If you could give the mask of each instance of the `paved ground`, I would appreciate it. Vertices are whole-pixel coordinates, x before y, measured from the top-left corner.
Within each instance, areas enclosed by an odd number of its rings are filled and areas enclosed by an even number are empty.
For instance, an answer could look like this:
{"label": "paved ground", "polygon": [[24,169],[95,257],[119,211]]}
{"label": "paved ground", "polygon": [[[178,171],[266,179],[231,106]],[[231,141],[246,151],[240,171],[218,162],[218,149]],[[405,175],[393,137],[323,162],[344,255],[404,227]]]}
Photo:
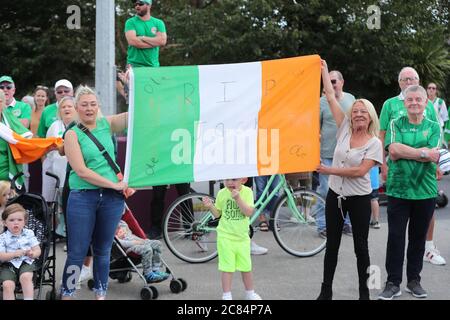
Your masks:
{"label": "paved ground", "polygon": [[[266,256],[253,256],[254,272],[254,279],[256,291],[265,299],[282,300],[304,300],[315,299],[319,293],[322,277],[324,252],[309,258],[296,258],[284,252],[277,244],[272,234],[268,232],[257,232],[254,237],[257,243],[268,248],[269,252]],[[159,300],[216,300],[221,298],[220,274],[217,270],[217,259],[204,264],[189,264],[177,259],[166,248],[164,256],[176,276],[184,278],[188,284],[187,290],[179,294],[171,294],[168,281],[156,285],[160,293]],[[334,298],[340,300],[350,300],[358,298],[356,260],[353,251],[352,237],[344,236],[341,248],[334,286]],[[429,299],[444,300],[450,299],[450,265],[435,266],[425,262],[422,274],[422,284],[429,294]],[[381,230],[370,230],[369,246],[372,264],[380,267],[382,283],[384,283],[386,276],[384,264],[387,236],[386,208],[381,206]],[[450,220],[449,207],[437,210],[437,221],[435,229],[435,242],[443,255],[450,264]],[[111,279],[108,299],[139,300],[142,284],[136,275],[131,282],[123,284]],[[235,299],[244,299],[244,291],[240,275],[235,274],[232,293]],[[92,299],[93,295],[84,283],[77,295],[77,299]],[[66,254],[61,250],[63,245],[58,245],[58,282]],[[450,176],[445,176],[439,187],[450,196]],[[416,300],[411,295],[405,292],[403,282],[402,287],[403,295],[397,300]],[[370,298],[375,299],[380,290],[373,289]]]}

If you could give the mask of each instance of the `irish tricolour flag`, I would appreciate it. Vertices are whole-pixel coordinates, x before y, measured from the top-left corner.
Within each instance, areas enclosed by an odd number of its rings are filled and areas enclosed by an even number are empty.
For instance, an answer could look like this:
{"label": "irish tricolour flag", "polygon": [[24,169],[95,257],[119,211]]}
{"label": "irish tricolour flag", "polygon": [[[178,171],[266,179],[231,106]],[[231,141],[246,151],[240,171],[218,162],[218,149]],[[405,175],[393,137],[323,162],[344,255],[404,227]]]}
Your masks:
{"label": "irish tricolour flag", "polygon": [[234,64],[148,68],[134,68],[130,77],[130,95],[129,124],[125,172],[125,179],[131,187],[142,188],[157,185],[263,175],[281,173],[313,171],[319,163],[319,109],[320,87],[320,56],[313,55],[286,59]]}

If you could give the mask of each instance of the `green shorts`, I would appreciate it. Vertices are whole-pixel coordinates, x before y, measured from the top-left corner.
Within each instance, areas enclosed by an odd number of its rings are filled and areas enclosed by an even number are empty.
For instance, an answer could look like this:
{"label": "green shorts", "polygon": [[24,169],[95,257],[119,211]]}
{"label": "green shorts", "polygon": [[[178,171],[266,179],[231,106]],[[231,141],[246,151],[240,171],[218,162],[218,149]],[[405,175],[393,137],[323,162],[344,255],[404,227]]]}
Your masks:
{"label": "green shorts", "polygon": [[242,272],[251,272],[252,266],[250,251],[250,239],[243,241],[235,241],[227,239],[222,237],[217,237],[217,246],[219,263],[218,267],[219,271],[226,272],[235,272],[236,270]]}
{"label": "green shorts", "polygon": [[15,266],[8,262],[1,265],[0,280],[2,282],[9,280],[15,282],[19,279],[21,274],[26,272],[30,272],[33,273],[36,269],[35,263],[29,264],[25,262],[22,262],[21,266],[19,268],[13,267]]}

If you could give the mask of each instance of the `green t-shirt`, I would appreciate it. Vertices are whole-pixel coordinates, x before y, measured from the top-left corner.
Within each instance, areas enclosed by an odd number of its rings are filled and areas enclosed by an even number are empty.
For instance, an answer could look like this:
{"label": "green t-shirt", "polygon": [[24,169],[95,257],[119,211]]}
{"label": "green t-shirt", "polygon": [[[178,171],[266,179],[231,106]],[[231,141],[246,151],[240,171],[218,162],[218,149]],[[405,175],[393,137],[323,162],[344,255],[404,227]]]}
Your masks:
{"label": "green t-shirt", "polygon": [[[218,227],[217,228],[217,233],[222,237],[235,241],[248,240],[249,238],[249,218],[243,214],[235,200],[231,196],[231,192],[228,188],[224,188],[219,191],[216,199],[215,206],[221,214]],[[241,199],[247,204],[252,207],[254,206],[253,192],[249,187],[242,185],[240,192]]]}
{"label": "green t-shirt", "polygon": [[[412,200],[419,200],[433,198],[437,196],[436,163],[428,162],[421,162],[413,160],[401,159],[393,161],[389,158],[388,163],[389,170],[386,185],[387,189],[386,194],[393,197]],[[391,143],[397,142],[415,148],[420,148],[424,147],[431,148],[439,147],[441,139],[441,131],[438,123],[427,118],[423,119],[422,123],[418,125],[410,123],[407,116],[403,116],[393,120],[387,131],[385,141],[385,147],[387,150]]]}
{"label": "green t-shirt", "polygon": [[[163,21],[154,17],[151,17],[150,20],[144,21],[136,16],[127,20],[125,26],[125,33],[131,30],[136,30],[136,36],[140,36],[155,37],[158,32],[165,33],[166,31],[165,25]],[[148,48],[144,49],[137,48],[129,45],[128,48],[127,59],[127,63],[132,65],[134,67],[159,67],[159,47]]]}
{"label": "green t-shirt", "polygon": [[[404,105],[404,98],[402,94],[400,95],[389,99],[384,102],[381,112],[380,117],[380,131],[387,131],[390,121],[399,117],[407,115],[407,111]],[[424,112],[424,116],[433,121],[438,121],[434,107],[432,103],[429,100]]]}
{"label": "green t-shirt", "polygon": [[[92,140],[76,126],[69,130],[74,130],[77,135],[83,158],[86,166],[101,176],[113,182],[118,182],[118,179],[113,170]],[[97,119],[97,127],[90,131],[104,147],[112,159],[115,160],[114,146],[111,137],[111,133],[110,126],[106,118]],[[71,190],[90,189],[98,189],[99,187],[91,184],[78,176],[74,170],[71,170],[69,178],[69,185]]]}
{"label": "green t-shirt", "polygon": [[32,112],[31,106],[26,103],[19,101],[15,100],[15,105],[13,106],[8,106],[6,109],[13,115],[17,118],[20,119],[26,119],[30,121],[31,121],[31,110]]}
{"label": "green t-shirt", "polygon": [[38,128],[37,133],[38,137],[45,138],[48,130],[52,123],[57,120],[57,112],[58,110],[57,103],[56,103],[48,105],[43,109]]}

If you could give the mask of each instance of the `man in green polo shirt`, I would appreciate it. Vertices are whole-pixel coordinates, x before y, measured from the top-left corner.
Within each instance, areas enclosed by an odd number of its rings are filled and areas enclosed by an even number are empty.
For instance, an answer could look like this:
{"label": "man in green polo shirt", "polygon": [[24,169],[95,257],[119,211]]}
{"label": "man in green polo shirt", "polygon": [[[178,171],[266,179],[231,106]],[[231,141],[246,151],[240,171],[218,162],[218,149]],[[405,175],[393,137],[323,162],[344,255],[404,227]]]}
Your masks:
{"label": "man in green polo shirt", "polygon": [[127,64],[133,67],[159,67],[159,47],[166,45],[167,37],[165,25],[163,21],[152,16],[151,15],[151,10],[152,0],[140,0],[135,2],[136,16],[133,17],[127,20],[125,26],[125,35],[128,43]]}
{"label": "man in green polo shirt", "polygon": [[16,89],[15,84],[13,80],[10,76],[4,76],[0,77],[0,89],[4,91],[6,99],[6,110],[19,119],[22,124],[27,128],[29,128],[31,120],[31,113],[32,111],[31,106],[21,101],[17,101],[14,96]]}
{"label": "man in green polo shirt", "polygon": [[48,130],[52,123],[57,120],[57,116],[58,104],[61,99],[66,96],[73,96],[73,87],[70,81],[64,79],[60,79],[62,80],[57,81],[55,85],[55,95],[57,102],[53,104],[46,106],[42,113],[39,124],[37,132],[38,137],[45,138]]}
{"label": "man in green polo shirt", "polygon": [[[381,111],[380,118],[380,138],[384,146],[386,132],[392,120],[408,114],[404,105],[404,93],[407,88],[413,85],[419,85],[419,76],[416,70],[411,67],[405,67],[399,72],[398,81],[401,91],[400,95],[386,100]],[[424,261],[426,261],[436,265],[443,265],[447,262],[440,254],[433,242],[434,232],[435,218],[434,214],[429,225],[426,241],[426,248],[424,257]],[[427,118],[439,124],[439,120],[432,102],[428,100],[428,102],[423,113],[425,118]],[[381,168],[381,172],[384,182],[387,179],[388,169],[386,162],[386,157],[384,157],[384,162]]]}

